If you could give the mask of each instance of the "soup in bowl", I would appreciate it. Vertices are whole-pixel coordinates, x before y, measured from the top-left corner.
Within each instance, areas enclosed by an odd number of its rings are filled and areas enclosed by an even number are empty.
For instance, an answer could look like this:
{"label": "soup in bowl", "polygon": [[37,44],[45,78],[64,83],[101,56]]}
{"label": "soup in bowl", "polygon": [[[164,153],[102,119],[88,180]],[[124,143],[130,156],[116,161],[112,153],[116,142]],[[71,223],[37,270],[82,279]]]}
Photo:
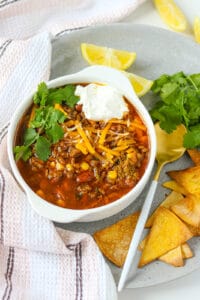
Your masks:
{"label": "soup in bowl", "polygon": [[11,165],[15,176],[25,191],[32,206],[41,215],[57,222],[92,221],[103,219],[117,213],[126,207],[138,197],[148,180],[155,160],[156,139],[153,124],[147,111],[136,95],[127,78],[120,72],[111,68],[99,66],[91,66],[75,74],[65,76],[46,83],[39,84],[37,91],[22,103],[12,119],[8,136],[8,152]]}

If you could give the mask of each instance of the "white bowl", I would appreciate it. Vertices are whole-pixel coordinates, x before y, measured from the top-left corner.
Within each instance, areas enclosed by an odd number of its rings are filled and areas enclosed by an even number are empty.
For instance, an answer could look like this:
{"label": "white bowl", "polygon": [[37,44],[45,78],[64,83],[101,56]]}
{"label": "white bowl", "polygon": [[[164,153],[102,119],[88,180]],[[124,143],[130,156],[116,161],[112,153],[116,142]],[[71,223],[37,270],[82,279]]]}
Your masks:
{"label": "white bowl", "polygon": [[12,118],[8,133],[8,155],[12,170],[17,180],[25,192],[32,207],[41,215],[56,222],[67,223],[75,221],[80,222],[87,222],[100,220],[111,216],[119,212],[135,201],[144,188],[150,176],[154,164],[156,151],[156,138],[153,124],[148,112],[136,95],[129,81],[121,72],[114,69],[102,66],[92,66],[87,68],[86,68],[75,74],[64,76],[48,82],[47,87],[52,88],[62,86],[71,83],[89,83],[93,82],[106,83],[116,88],[123,93],[123,94],[134,106],[142,119],[148,130],[150,146],[149,160],[145,171],[142,177],[132,190],[119,199],[109,204],[100,207],[88,209],[79,210],[63,208],[50,203],[40,197],[30,188],[22,177],[18,169],[14,158],[13,151],[16,129],[19,121],[27,109],[31,105],[34,93],[30,95],[27,99],[24,99]]}

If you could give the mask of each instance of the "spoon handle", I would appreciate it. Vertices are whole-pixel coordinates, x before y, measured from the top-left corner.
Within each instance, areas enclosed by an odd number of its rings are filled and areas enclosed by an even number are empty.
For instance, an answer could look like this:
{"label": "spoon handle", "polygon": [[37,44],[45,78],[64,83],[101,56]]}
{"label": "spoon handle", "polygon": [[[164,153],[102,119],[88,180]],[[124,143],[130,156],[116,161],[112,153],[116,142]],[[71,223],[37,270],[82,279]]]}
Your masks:
{"label": "spoon handle", "polygon": [[[134,263],[133,259],[134,259],[143,231],[146,222],[148,217],[151,206],[157,186],[158,182],[155,180],[153,180],[150,187],[144,202],[138,221],[134,232],[132,238],[126,258],[121,274],[120,279],[118,285],[118,292],[122,291],[123,288],[127,278],[130,268]],[[133,273],[135,274],[137,267],[137,265],[135,265],[134,271]]]}

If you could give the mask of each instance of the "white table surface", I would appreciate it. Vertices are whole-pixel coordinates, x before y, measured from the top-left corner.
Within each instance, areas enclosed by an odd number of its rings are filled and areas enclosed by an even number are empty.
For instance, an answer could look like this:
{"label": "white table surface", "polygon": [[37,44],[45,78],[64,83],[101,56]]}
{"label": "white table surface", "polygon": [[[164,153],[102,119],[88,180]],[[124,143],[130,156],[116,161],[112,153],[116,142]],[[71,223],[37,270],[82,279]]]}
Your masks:
{"label": "white table surface", "polygon": [[[119,300],[134,300],[132,299],[141,300],[178,300],[176,299],[186,300],[190,299],[193,300],[200,299],[200,269],[188,275],[173,281],[163,284],[151,287],[145,288],[138,288],[134,289],[128,288],[124,289],[119,295]],[[133,13],[126,18],[122,22],[142,24],[147,24],[169,29],[162,21],[157,13],[151,0],[148,0],[143,4]],[[200,0],[176,0],[176,3],[181,7],[188,19],[191,26],[186,34],[189,38],[193,38],[192,33],[192,26],[194,18],[197,14],[200,18]]]}

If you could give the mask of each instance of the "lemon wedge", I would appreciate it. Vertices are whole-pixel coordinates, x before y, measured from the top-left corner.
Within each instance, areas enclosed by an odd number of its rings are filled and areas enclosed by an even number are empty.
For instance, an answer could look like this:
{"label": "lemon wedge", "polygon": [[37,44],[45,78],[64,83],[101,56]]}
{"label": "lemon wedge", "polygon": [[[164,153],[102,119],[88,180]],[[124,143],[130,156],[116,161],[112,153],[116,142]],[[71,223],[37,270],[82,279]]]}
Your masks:
{"label": "lemon wedge", "polygon": [[130,81],[134,89],[136,94],[140,97],[146,94],[151,88],[153,84],[153,81],[147,79],[139,76],[132,73],[127,72],[123,72],[123,73]]}
{"label": "lemon wedge", "polygon": [[186,18],[180,9],[175,3],[173,0],[154,0],[154,3],[157,10],[164,22],[171,28],[176,31],[185,31],[187,27],[187,22]]}
{"label": "lemon wedge", "polygon": [[115,68],[121,70],[125,70],[131,66],[135,60],[136,58],[136,54],[135,52],[131,52],[119,50],[111,48],[99,46],[92,44],[82,43],[81,45],[81,49],[82,55],[87,62],[91,65],[97,64],[99,65],[103,65]]}
{"label": "lemon wedge", "polygon": [[194,22],[193,28],[195,40],[197,43],[200,43],[200,19],[199,17],[195,17]]}

